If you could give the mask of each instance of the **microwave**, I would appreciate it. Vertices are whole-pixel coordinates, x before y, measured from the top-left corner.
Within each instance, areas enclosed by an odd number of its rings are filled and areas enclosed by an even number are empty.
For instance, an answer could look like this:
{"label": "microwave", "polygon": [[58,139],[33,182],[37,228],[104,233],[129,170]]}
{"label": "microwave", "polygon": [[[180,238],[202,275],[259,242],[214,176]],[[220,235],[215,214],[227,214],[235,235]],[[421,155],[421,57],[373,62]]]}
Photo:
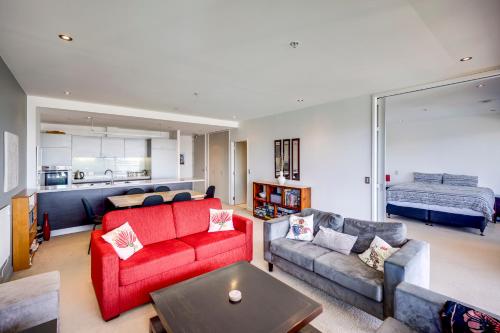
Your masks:
{"label": "microwave", "polygon": [[70,185],[71,183],[72,175],[71,168],[66,166],[43,166],[40,175],[40,186],[49,186]]}

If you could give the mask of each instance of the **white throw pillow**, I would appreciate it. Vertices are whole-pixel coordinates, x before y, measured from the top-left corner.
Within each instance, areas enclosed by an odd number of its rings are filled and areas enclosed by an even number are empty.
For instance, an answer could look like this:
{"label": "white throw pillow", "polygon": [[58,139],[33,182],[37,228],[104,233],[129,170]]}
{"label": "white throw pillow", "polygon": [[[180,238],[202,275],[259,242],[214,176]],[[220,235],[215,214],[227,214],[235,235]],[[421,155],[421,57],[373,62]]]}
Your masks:
{"label": "white throw pillow", "polygon": [[358,255],[359,257],[365,264],[382,272],[384,271],[384,262],[394,253],[400,249],[398,248],[394,248],[378,236],[375,236],[368,249],[364,252]]}
{"label": "white throw pillow", "polygon": [[313,243],[317,245],[321,246],[346,255],[349,255],[358,237],[342,233],[326,227],[320,226],[320,230],[314,238]]}
{"label": "white throw pillow", "polygon": [[138,239],[128,222],[126,222],[119,227],[101,236],[107,242],[112,245],[117,254],[121,259],[126,260],[134,254],[143,248],[143,246]]}
{"label": "white throw pillow", "polygon": [[214,232],[234,230],[233,222],[232,220],[233,210],[224,210],[210,209],[210,221],[209,228],[208,232]]}
{"label": "white throw pillow", "polygon": [[314,227],[313,220],[313,214],[303,217],[298,216],[294,215],[290,215],[289,218],[290,228],[286,238],[291,239],[305,241],[312,241],[314,237],[313,232]]}

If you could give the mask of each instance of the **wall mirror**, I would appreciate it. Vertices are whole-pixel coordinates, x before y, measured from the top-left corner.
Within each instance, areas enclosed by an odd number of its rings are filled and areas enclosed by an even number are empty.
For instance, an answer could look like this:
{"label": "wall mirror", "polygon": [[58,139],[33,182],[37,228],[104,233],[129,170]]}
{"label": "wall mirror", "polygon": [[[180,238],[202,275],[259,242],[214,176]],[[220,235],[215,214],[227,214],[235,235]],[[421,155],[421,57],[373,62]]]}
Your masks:
{"label": "wall mirror", "polygon": [[283,142],[283,172],[284,176],[286,179],[290,179],[290,139],[284,139]]}
{"label": "wall mirror", "polygon": [[292,139],[291,158],[292,162],[291,163],[292,174],[291,179],[294,180],[300,180],[300,139],[298,138],[294,138],[296,139]]}
{"label": "wall mirror", "polygon": [[275,178],[277,178],[279,177],[279,173],[281,169],[282,157],[282,141],[280,140],[275,140],[274,143],[274,158]]}

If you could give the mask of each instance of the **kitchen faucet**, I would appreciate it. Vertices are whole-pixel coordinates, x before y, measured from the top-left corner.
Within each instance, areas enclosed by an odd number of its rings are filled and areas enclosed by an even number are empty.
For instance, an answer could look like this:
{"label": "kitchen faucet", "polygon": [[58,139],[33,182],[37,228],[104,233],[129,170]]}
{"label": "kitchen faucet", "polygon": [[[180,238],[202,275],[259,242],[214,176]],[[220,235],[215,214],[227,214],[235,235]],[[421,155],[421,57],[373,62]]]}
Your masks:
{"label": "kitchen faucet", "polygon": [[114,183],[114,174],[112,170],[111,169],[107,169],[104,174],[105,175],[107,175],[109,171],[111,174],[111,180],[110,184],[113,185]]}

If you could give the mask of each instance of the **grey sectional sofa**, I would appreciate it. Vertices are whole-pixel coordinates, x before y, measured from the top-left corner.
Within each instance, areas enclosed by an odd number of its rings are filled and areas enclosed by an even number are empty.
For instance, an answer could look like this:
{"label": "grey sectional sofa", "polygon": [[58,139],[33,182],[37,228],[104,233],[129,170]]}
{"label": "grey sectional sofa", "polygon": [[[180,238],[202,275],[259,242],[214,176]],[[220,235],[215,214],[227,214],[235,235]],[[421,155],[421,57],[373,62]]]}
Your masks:
{"label": "grey sectional sofa", "polygon": [[337,298],[355,306],[381,319],[393,316],[394,293],[398,284],[405,281],[427,288],[429,284],[429,244],[423,241],[411,240],[406,239],[406,226],[401,223],[370,222],[353,219],[343,219],[340,215],[312,209],[306,209],[297,215],[304,216],[314,214],[314,233],[319,232],[319,226],[329,227],[337,231],[359,236],[353,250],[360,253],[367,249],[376,234],[393,246],[402,248],[389,258],[384,265],[385,274],[367,266],[358,257],[356,252],[346,255],[317,246],[312,243],[287,239],[286,235],[289,229],[289,220],[286,216],[264,222],[264,259],[268,262],[270,272],[274,265]]}
{"label": "grey sectional sofa", "polygon": [[397,286],[395,294],[395,303],[394,318],[390,317],[385,320],[382,325],[377,331],[377,333],[407,333],[414,332],[425,333],[429,332],[438,333],[442,332],[440,313],[446,301],[454,301],[487,314],[499,320],[500,320],[500,315],[496,315],[454,299],[414,285],[404,282]]}

